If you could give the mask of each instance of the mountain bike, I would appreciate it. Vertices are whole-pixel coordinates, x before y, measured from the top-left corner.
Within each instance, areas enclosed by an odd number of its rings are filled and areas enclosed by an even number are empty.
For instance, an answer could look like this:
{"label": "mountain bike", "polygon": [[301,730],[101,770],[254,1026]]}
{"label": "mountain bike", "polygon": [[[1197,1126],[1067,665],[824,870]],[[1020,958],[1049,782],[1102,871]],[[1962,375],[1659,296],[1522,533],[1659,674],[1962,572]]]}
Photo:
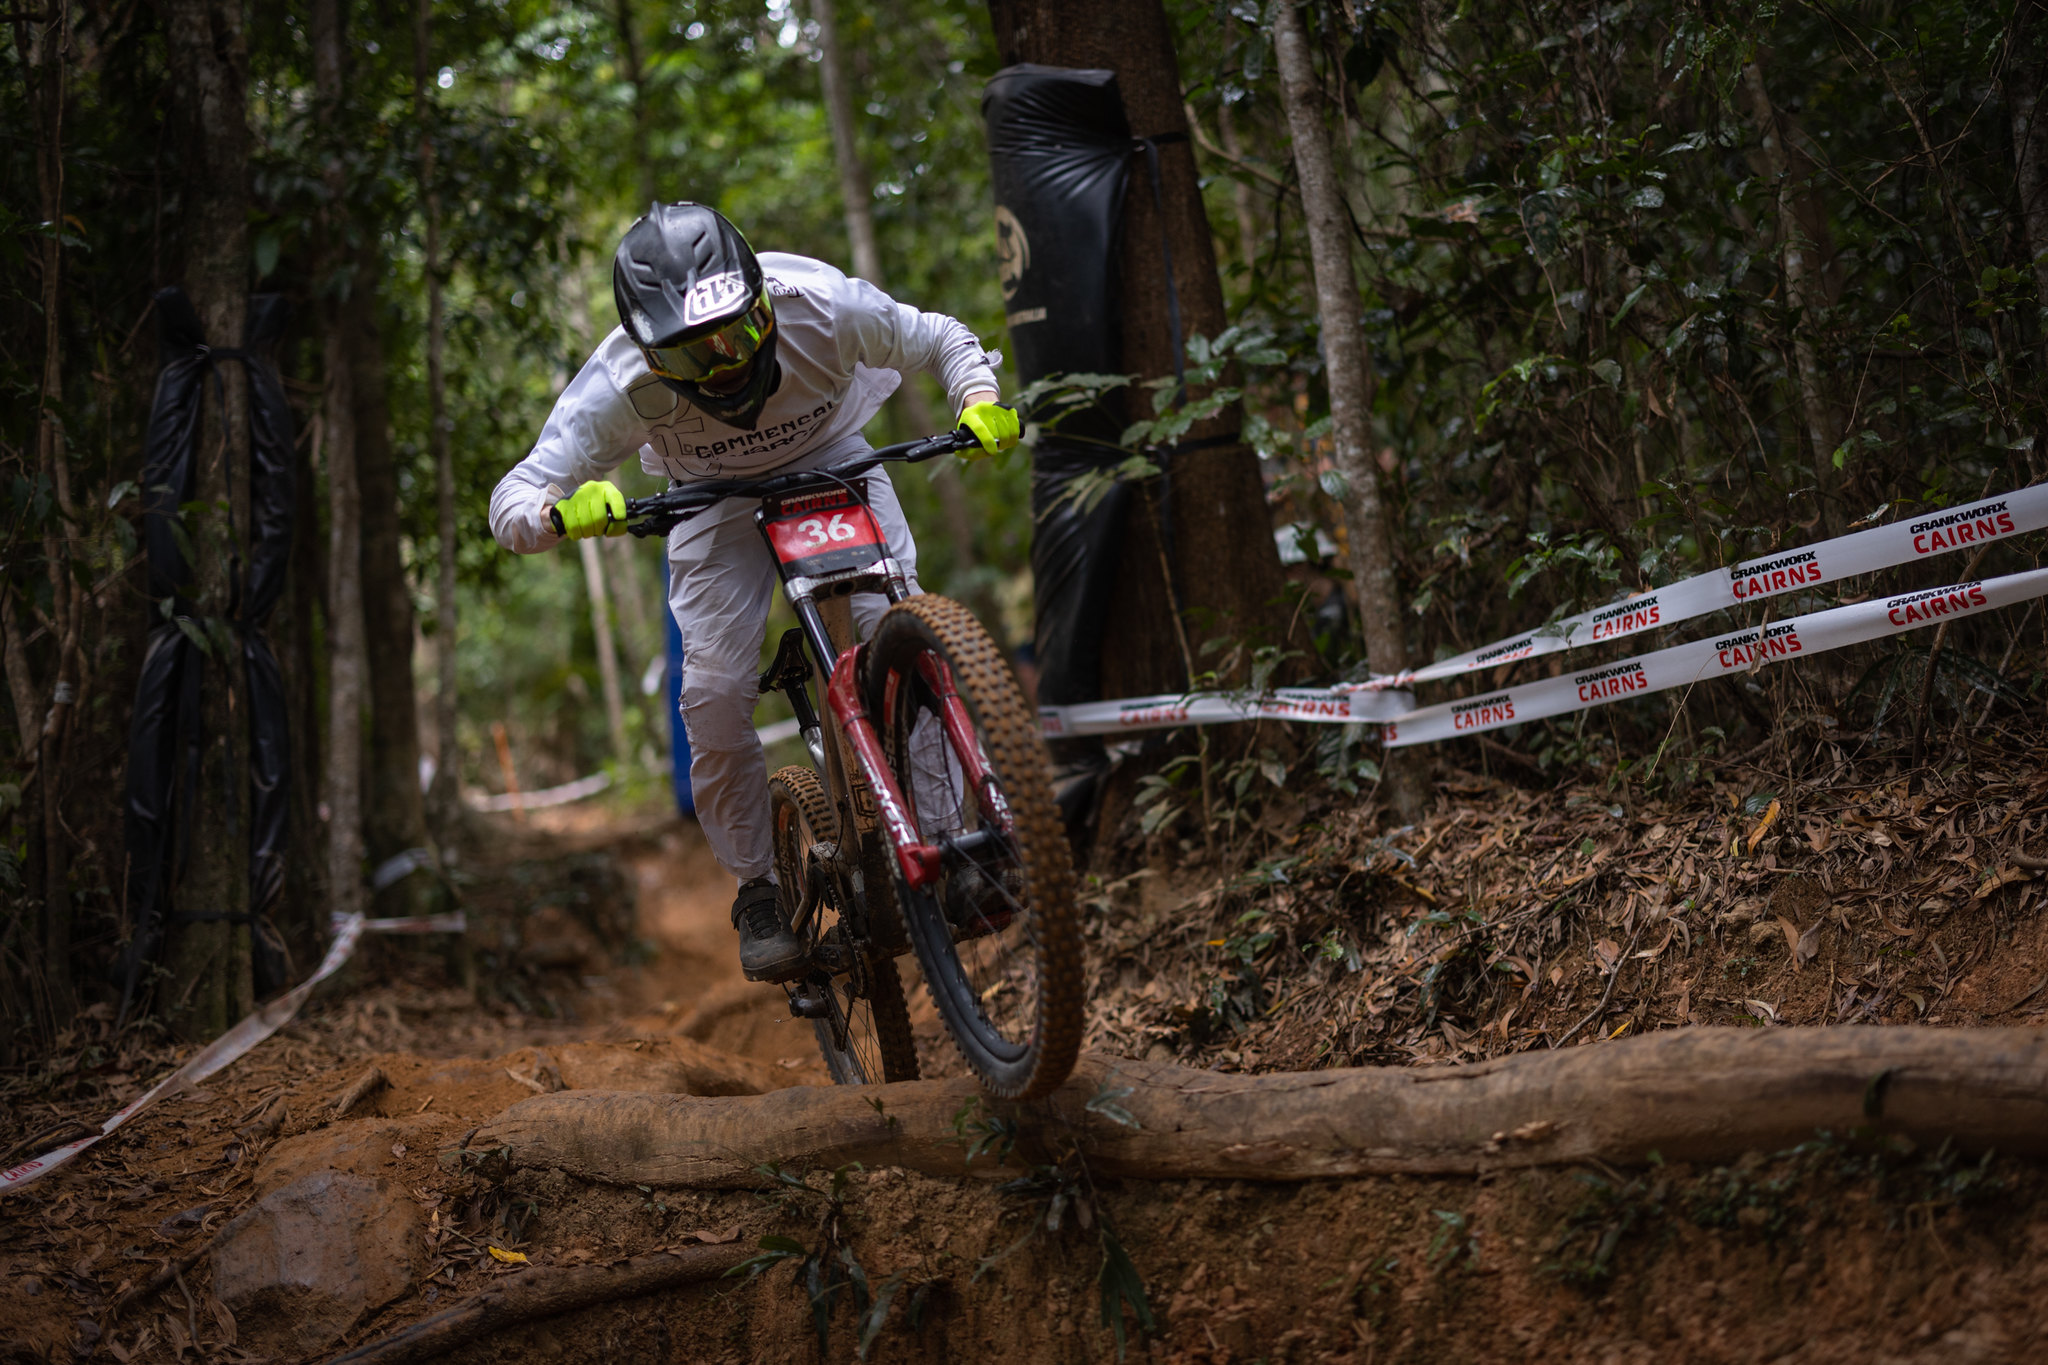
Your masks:
{"label": "mountain bike", "polygon": [[[1077,1057],[1082,1027],[1082,953],[1070,853],[1052,796],[1047,755],[1035,720],[1000,650],[966,607],[940,596],[913,595],[868,506],[864,475],[888,462],[924,462],[976,444],[964,430],[879,449],[840,468],[733,480],[695,481],[625,504],[631,534],[657,536],[725,497],[759,497],[756,519],[800,626],[785,632],[759,689],[783,691],[795,712],[812,763],[781,768],[769,779],[774,857],[783,910],[808,952],[808,970],[786,986],[793,1015],[810,1019],[834,1081],[854,1085],[916,1079],[919,1068],[897,957],[914,950],[936,1009],[967,1064],[994,1098],[1027,1099],[1051,1092],[1067,1077]],[[891,603],[865,643],[855,641],[852,596],[882,593]]]}

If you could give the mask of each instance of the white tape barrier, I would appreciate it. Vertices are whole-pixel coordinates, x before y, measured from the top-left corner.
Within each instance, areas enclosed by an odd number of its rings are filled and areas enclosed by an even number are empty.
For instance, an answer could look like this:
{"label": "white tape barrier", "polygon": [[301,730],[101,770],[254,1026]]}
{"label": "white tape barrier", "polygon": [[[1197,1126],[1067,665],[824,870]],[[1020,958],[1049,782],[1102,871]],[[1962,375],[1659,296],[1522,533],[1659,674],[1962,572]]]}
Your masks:
{"label": "white tape barrier", "polygon": [[1039,708],[1042,733],[1049,738],[1065,738],[1192,725],[1270,719],[1342,724],[1392,721],[1414,712],[1413,695],[1405,690],[1353,687],[1279,690],[1264,695],[1200,692]]}
{"label": "white tape barrier", "polygon": [[239,1059],[291,1021],[315,987],[338,971],[354,952],[364,932],[418,933],[463,931],[467,924],[460,912],[447,915],[369,920],[360,914],[333,917],[335,936],[319,968],[305,981],[238,1022],[161,1081],[107,1119],[97,1132],[0,1172],[0,1193],[23,1188],[65,1165],[165,1097],[200,1082]]}
{"label": "white tape barrier", "polygon": [[2048,484],[2039,484],[1967,505],[1791,549],[1699,575],[1618,603],[1584,612],[1528,633],[1502,640],[1410,672],[1374,679],[1373,686],[1390,687],[1460,676],[1473,671],[1582,646],[1609,641],[1788,592],[1904,564],[2048,527]]}
{"label": "white tape barrier", "polygon": [[494,794],[470,799],[471,809],[487,812],[504,812],[519,809],[538,809],[567,804],[595,795],[607,789],[612,781],[607,772],[598,772],[558,786],[514,794],[510,793]]}
{"label": "white tape barrier", "polygon": [[1551,717],[1688,685],[1709,677],[1751,672],[1775,660],[1827,651],[1915,630],[1938,621],[1972,615],[2048,595],[2048,568],[1979,582],[1925,590],[1833,608],[1710,639],[1690,642],[1592,669],[1417,710],[1384,727],[1384,742],[1391,747],[1436,741]]}

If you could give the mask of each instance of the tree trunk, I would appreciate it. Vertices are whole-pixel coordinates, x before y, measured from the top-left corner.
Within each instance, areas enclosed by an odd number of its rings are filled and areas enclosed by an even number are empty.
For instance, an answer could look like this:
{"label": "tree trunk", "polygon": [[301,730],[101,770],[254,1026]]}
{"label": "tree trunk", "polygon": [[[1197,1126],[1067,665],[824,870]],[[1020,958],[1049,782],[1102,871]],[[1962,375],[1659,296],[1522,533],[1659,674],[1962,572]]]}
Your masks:
{"label": "tree trunk", "polygon": [[[60,0],[46,14],[15,19],[16,48],[24,63],[33,124],[41,219],[54,227],[40,241],[43,360],[37,428],[37,472],[54,491],[59,522],[45,534],[43,550],[52,591],[50,616],[58,642],[56,672],[44,712],[22,736],[35,735],[34,791],[40,810],[31,836],[39,846],[31,884],[42,903],[38,974],[53,1023],[67,1020],[75,1005],[70,969],[72,902],[69,873],[70,849],[60,812],[66,723],[76,704],[79,681],[79,635],[84,599],[70,569],[78,515],[70,497],[66,432],[60,414],[63,402],[62,314],[63,130],[67,86],[65,52],[70,38],[70,5]],[[35,691],[24,666],[21,686]]]}
{"label": "tree trunk", "polygon": [[[249,524],[247,382],[238,365],[218,368],[225,404],[218,403],[214,386],[204,385],[195,507],[185,525],[195,551],[192,614],[209,642],[200,705],[201,771],[193,799],[190,861],[173,897],[176,912],[205,918],[182,922],[173,935],[171,1024],[186,1037],[211,1038],[253,1005],[248,927],[237,921],[248,909],[247,742],[239,644],[230,623],[238,555],[233,528]],[[167,58],[184,134],[184,276],[208,343],[218,348],[240,347],[246,318],[249,274],[246,90],[249,65],[240,5],[232,0],[169,0],[162,6]]]}
{"label": "tree trunk", "polygon": [[1824,392],[1820,368],[1811,337],[1811,313],[1823,304],[1811,257],[1806,222],[1812,215],[1801,211],[1802,195],[1797,186],[1803,168],[1795,161],[1784,121],[1769,98],[1759,64],[1751,61],[1743,69],[1744,88],[1750,102],[1752,117],[1762,133],[1762,149],[1776,184],[1781,261],[1801,411],[1812,450],[1816,483],[1831,490],[1841,482],[1833,472],[1833,457],[1842,435]]}
{"label": "tree trunk", "polygon": [[[1227,444],[1167,454],[1168,478],[1141,491],[1120,550],[1117,581],[1105,627],[1102,695],[1114,697],[1177,690],[1187,683],[1173,610],[1178,604],[1197,649],[1206,638],[1258,636],[1277,643],[1288,622],[1278,605],[1284,585],[1256,455],[1236,439],[1242,416],[1234,408],[1190,429],[1186,443],[1221,440]],[[1158,145],[1165,219],[1162,225],[1144,157],[1134,157],[1125,210],[1120,261],[1122,345],[1119,369],[1149,378],[1175,373],[1162,238],[1170,248],[1184,336],[1221,334],[1227,324],[1215,254],[1184,112],[1177,58],[1165,9],[1159,0],[1106,4],[1098,0],[989,0],[1000,60],[1114,70],[1134,136],[1179,138]],[[1172,584],[1166,582],[1157,528],[1168,527]],[[1151,416],[1149,391],[1143,392],[1140,415]]]}
{"label": "tree trunk", "polygon": [[2037,286],[2038,306],[2048,311],[2048,127],[2044,127],[2043,93],[2047,89],[2048,51],[2044,51],[2044,40],[2048,40],[2048,7],[2036,0],[2023,0],[2014,25],[2013,55],[2005,78],[2015,156],[2016,189],[2027,248]]}
{"label": "tree trunk", "polygon": [[[321,704],[329,640],[323,638],[327,548],[320,505],[319,462],[325,422],[317,415],[301,429],[306,444],[295,448],[294,511],[287,594],[274,618],[273,637],[283,669],[289,709],[290,823],[285,892],[284,932],[300,966],[318,960],[329,932],[326,902],[328,825],[320,816],[327,799],[324,782],[326,732]],[[320,314],[316,312],[312,336],[321,337]]]}
{"label": "tree trunk", "polygon": [[[379,266],[373,247],[356,250],[346,224],[352,192],[338,156],[330,156],[325,173],[331,198],[328,238],[335,265],[326,278],[346,280],[332,324],[328,364],[345,368],[346,376],[330,373],[329,399],[349,403],[345,444],[339,409],[328,413],[337,469],[351,467],[353,486],[330,491],[337,512],[346,506],[353,524],[333,528],[333,549],[339,553],[341,536],[353,539],[357,558],[347,567],[336,561],[330,568],[330,604],[346,603],[359,614],[345,632],[336,630],[337,643],[352,635],[359,641],[370,706],[369,756],[357,790],[364,850],[375,863],[428,843],[419,778],[419,742],[412,658],[415,619],[400,549],[398,495],[376,288]],[[330,136],[344,138],[350,122],[345,0],[317,0],[315,27],[326,36],[315,42],[316,83]],[[434,901],[434,884],[417,875],[403,878],[378,896],[379,909],[394,915],[427,914]]]}
{"label": "tree trunk", "polygon": [[435,699],[436,740],[435,775],[428,793],[427,809],[445,838],[461,819],[459,791],[460,750],[457,734],[457,627],[456,495],[444,374],[445,327],[440,232],[440,209],[433,134],[431,23],[433,0],[418,0],[415,16],[415,117],[420,127],[419,174],[423,219],[428,316],[426,351],[429,428],[428,445],[436,470],[437,520],[436,639],[437,688]]}
{"label": "tree trunk", "polygon": [[[616,639],[624,681],[630,687],[635,685],[649,659],[666,649],[661,626],[655,619],[650,603],[658,594],[648,588],[636,537],[603,537],[597,541],[608,561],[605,567],[607,584],[617,616]],[[666,740],[665,724],[657,738]]]}
{"label": "tree trunk", "polygon": [[[1351,256],[1353,235],[1340,191],[1305,24],[1293,0],[1284,0],[1273,8],[1275,57],[1304,207],[1333,425],[1333,464],[1346,485],[1343,498],[1350,562],[1368,660],[1375,673],[1396,674],[1408,666],[1400,591],[1387,515],[1382,503],[1371,422],[1372,378],[1359,319],[1363,310]],[[1426,802],[1426,761],[1420,749],[1383,754],[1383,785],[1399,817],[1409,822],[1422,815]]]}
{"label": "tree trunk", "polygon": [[[857,141],[857,118],[837,23],[836,0],[810,0],[811,13],[818,27],[819,70],[827,117],[832,137],[854,274],[886,292],[888,288],[875,229],[871,180]],[[992,600],[975,580],[974,516],[958,467],[953,461],[943,461],[933,478],[954,567],[970,606],[986,624],[998,621]],[[919,437],[942,430],[916,375],[906,375],[894,398],[910,436]]]}
{"label": "tree trunk", "polygon": [[[1016,1124],[1019,1154],[1028,1163],[1076,1143],[1095,1178],[1309,1180],[1380,1174],[1469,1175],[1512,1168],[1579,1163],[1722,1162],[1854,1129],[2029,1157],[2048,1154],[2048,1037],[2037,1030],[1869,1027],[1784,1029],[1692,1028],[1443,1068],[1384,1067],[1243,1076],[1090,1055],[1047,1102],[998,1110]],[[969,1155],[955,1120],[979,1095],[971,1078],[866,1088],[791,1088],[754,1096],[713,1098],[576,1090],[525,1099],[482,1127],[468,1144],[489,1174],[556,1168],[581,1179],[651,1187],[757,1188],[764,1162],[792,1170],[898,1166],[935,1175],[1014,1179],[1019,1167]],[[1109,1093],[1135,1122],[1114,1120],[1089,1105]]]}
{"label": "tree trunk", "polygon": [[631,0],[616,0],[615,20],[620,44],[621,65],[633,95],[632,151],[640,189],[640,203],[634,207],[637,215],[659,199],[658,183],[650,152],[650,126],[654,111],[646,91],[643,65]]}
{"label": "tree trunk", "polygon": [[[327,379],[318,443],[326,453],[329,499],[329,540],[326,609],[329,680],[325,785],[328,820],[327,871],[329,904],[336,913],[353,914],[364,909],[362,713],[366,673],[361,565],[361,505],[357,473],[356,407],[344,304],[330,298],[326,306],[324,359]],[[346,42],[343,21],[345,0],[316,0],[311,9],[311,32],[317,91],[326,128],[339,137],[339,114],[344,91]],[[347,184],[339,157],[330,152],[324,168],[332,208],[325,227],[327,278],[345,274]]]}
{"label": "tree trunk", "polygon": [[[365,658],[371,703],[369,765],[365,774],[364,845],[373,865],[407,850],[429,844],[419,773],[420,745],[412,655],[415,632],[411,592],[401,553],[396,462],[391,439],[387,383],[373,260],[361,260],[344,313],[343,337],[348,346],[353,390],[357,481],[361,520],[361,578]],[[424,875],[407,876],[377,896],[380,913],[407,915],[431,913],[436,899],[436,884]]]}
{"label": "tree trunk", "polygon": [[[1230,176],[1233,210],[1237,225],[1241,257],[1247,272],[1256,269],[1262,232],[1251,189],[1242,174]],[[1242,163],[1245,153],[1237,132],[1235,115],[1230,103],[1225,100],[1218,103],[1216,119],[1219,137],[1223,149],[1234,159]]]}
{"label": "tree trunk", "polygon": [[613,761],[624,763],[630,756],[625,729],[619,669],[611,622],[610,598],[604,572],[603,559],[596,540],[587,538],[578,545],[591,606],[602,693]]}

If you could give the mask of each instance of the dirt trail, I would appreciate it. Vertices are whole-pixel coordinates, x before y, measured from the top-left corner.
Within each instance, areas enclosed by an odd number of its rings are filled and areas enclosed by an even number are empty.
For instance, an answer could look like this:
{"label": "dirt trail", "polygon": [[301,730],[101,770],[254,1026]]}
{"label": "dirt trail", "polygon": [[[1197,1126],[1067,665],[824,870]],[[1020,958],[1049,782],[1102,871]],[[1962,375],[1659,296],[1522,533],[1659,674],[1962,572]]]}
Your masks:
{"label": "dirt trail", "polygon": [[[438,948],[378,943],[343,989],[318,996],[299,1021],[199,1090],[168,1101],[36,1189],[0,1200],[0,1361],[323,1361],[516,1276],[706,1242],[797,1249],[754,1282],[690,1288],[582,1311],[465,1348],[457,1360],[745,1362],[821,1359],[807,1266],[827,1285],[828,1360],[853,1359],[863,1324],[880,1331],[866,1359],[929,1362],[1000,1351],[1020,1359],[1084,1362],[1118,1357],[1106,1321],[1125,1319],[1132,1358],[1157,1362],[1406,1361],[1894,1360],[1924,1363],[2039,1359],[2048,1346],[2041,1301],[2048,1200],[2036,1167],[1829,1137],[1723,1169],[1551,1170],[1472,1180],[1384,1178],[1282,1185],[1240,1181],[1106,1182],[1073,1163],[1031,1167],[992,1144],[986,1180],[944,1181],[892,1169],[807,1174],[775,1195],[591,1185],[555,1169],[492,1177],[464,1152],[477,1127],[530,1095],[561,1089],[728,1096],[827,1082],[807,1023],[789,1018],[784,994],[739,977],[726,879],[692,824],[570,807],[520,828],[493,823],[468,867],[477,995],[447,985]],[[64,1119],[97,1122],[169,1064],[171,1048],[89,1018],[42,1074],[6,1079],[0,1140],[11,1147]],[[1106,941],[1093,960],[1133,980],[1100,983],[1097,1039],[1210,1063],[1218,1045],[1160,1029],[1174,970],[1137,969]],[[1240,906],[1185,901],[1149,908],[1199,936]],[[929,1075],[954,1069],[922,993],[911,981]],[[335,1104],[373,1071],[383,1077],[344,1113]],[[1125,917],[1108,894],[1098,904],[1106,935]],[[966,1139],[998,1131],[969,1114]]]}
{"label": "dirt trail", "polygon": [[634,885],[640,934],[657,949],[656,958],[641,968],[637,985],[642,1007],[619,1020],[629,1028],[670,1032],[727,1053],[784,1068],[791,1084],[829,1084],[809,1023],[790,1017],[785,994],[776,987],[746,981],[738,969],[737,938],[730,919],[732,887],[696,826],[677,821],[652,841],[630,845],[624,856]]}

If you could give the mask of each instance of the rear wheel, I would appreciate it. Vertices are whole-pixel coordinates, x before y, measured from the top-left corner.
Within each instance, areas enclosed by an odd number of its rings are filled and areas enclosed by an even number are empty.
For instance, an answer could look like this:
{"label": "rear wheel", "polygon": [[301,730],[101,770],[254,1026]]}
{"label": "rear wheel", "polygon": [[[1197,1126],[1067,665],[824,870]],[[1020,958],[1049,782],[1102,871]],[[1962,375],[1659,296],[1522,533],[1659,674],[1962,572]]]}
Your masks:
{"label": "rear wheel", "polygon": [[924,842],[944,850],[940,874],[920,890],[897,880],[899,907],[935,1003],[965,1060],[995,1097],[1025,1099],[1047,1094],[1067,1078],[1078,1054],[1083,1022],[1083,962],[1070,853],[1052,796],[1047,756],[1037,725],[995,643],[966,607],[941,597],[921,596],[897,603],[881,618],[866,652],[863,691],[887,761]]}
{"label": "rear wheel", "polygon": [[783,910],[820,965],[805,983],[805,993],[825,1001],[827,1014],[812,1021],[820,1049],[836,1084],[870,1084],[917,1079],[918,1069],[905,997],[893,958],[874,950],[861,917],[846,911],[847,890],[828,866],[811,852],[836,830],[834,811],[813,769],[791,765],[770,778],[770,804],[775,862]]}

